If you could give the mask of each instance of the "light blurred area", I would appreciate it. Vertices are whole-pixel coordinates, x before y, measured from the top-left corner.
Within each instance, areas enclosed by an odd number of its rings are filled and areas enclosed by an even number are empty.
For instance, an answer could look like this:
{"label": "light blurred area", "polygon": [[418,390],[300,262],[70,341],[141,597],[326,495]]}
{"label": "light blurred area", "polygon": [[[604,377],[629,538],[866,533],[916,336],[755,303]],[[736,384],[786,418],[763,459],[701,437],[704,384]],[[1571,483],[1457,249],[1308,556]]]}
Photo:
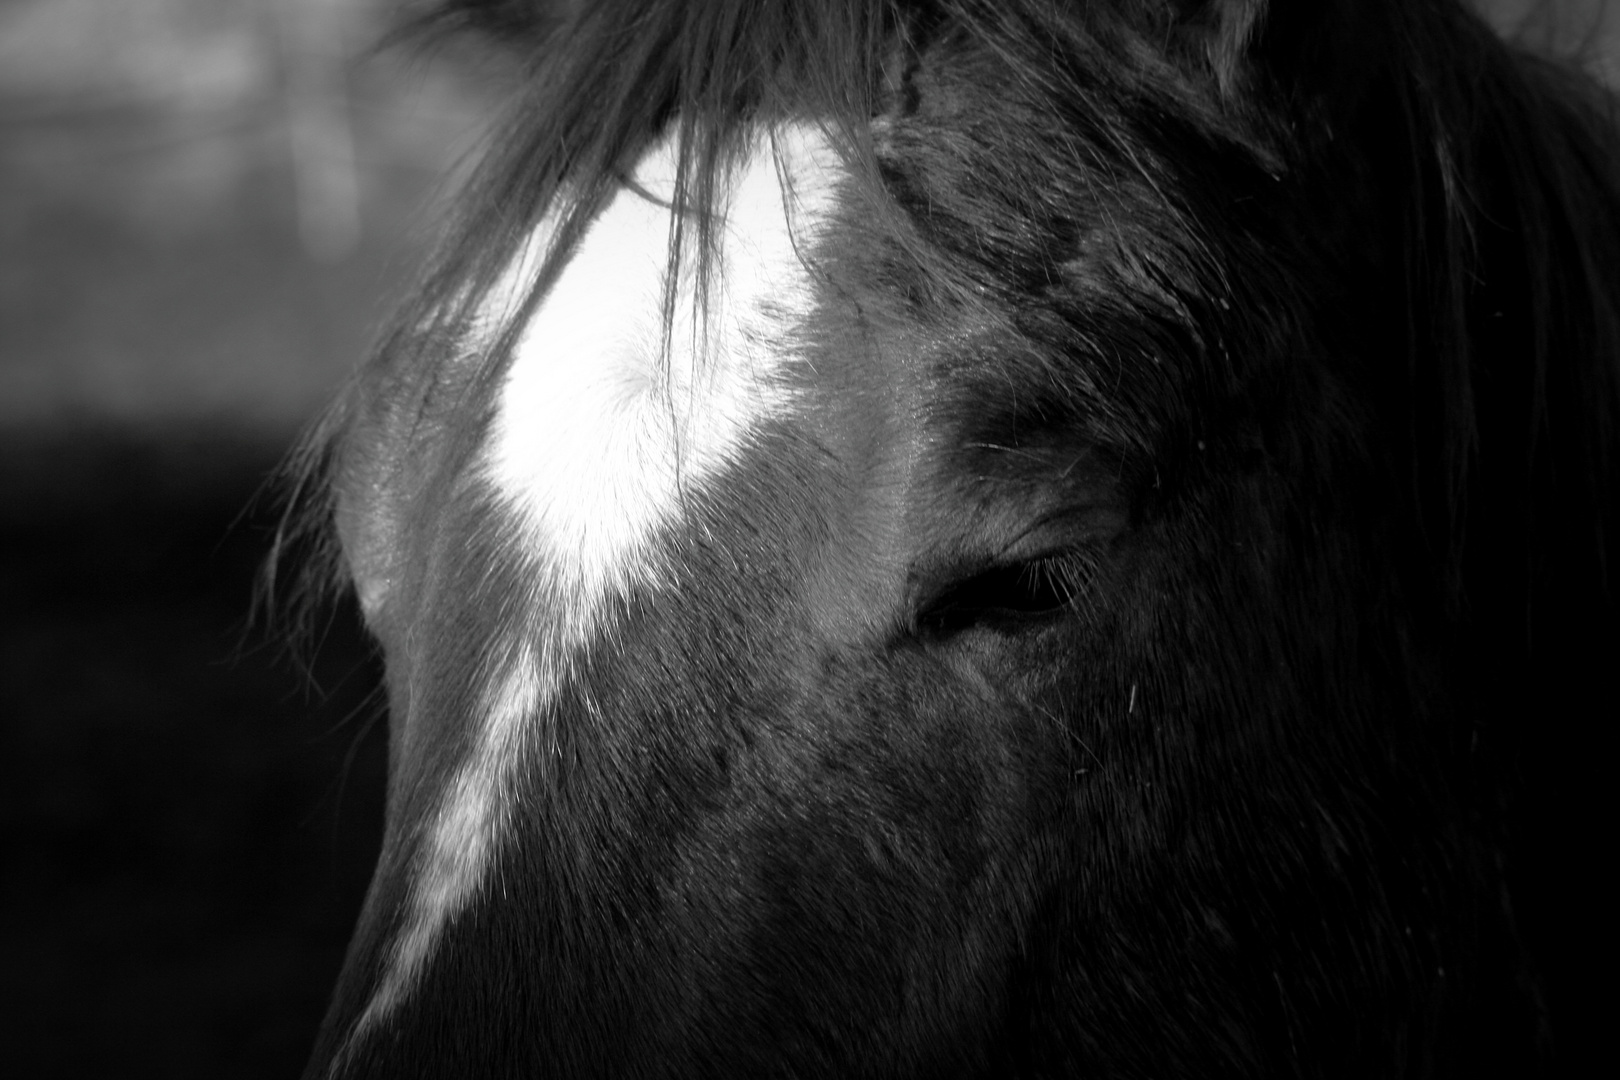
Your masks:
{"label": "light blurred area", "polygon": [[400,5],[382,0],[0,0],[0,426],[229,424],[268,433],[293,429],[321,404],[361,355],[389,297],[419,260],[442,179],[473,150],[492,112],[494,78],[456,54],[380,46],[395,27]]}
{"label": "light blurred area", "polygon": [[1535,53],[1579,68],[1594,76],[1612,89],[1620,87],[1620,6],[1612,0],[1467,0],[1505,37]]}

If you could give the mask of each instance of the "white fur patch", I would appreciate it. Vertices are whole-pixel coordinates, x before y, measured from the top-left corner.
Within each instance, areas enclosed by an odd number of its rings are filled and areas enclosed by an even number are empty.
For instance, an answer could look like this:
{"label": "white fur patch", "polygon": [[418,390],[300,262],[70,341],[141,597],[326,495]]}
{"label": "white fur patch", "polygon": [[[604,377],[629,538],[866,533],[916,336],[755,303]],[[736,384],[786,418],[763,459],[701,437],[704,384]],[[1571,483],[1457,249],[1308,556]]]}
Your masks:
{"label": "white fur patch", "polygon": [[792,191],[784,190],[776,158],[762,146],[732,180],[719,251],[719,273],[705,320],[696,313],[691,250],[685,251],[667,357],[660,359],[674,166],[673,142],[659,144],[640,162],[634,181],[660,202],[628,189],[621,191],[596,221],[523,334],[503,391],[490,459],[490,478],[532,528],[536,540],[578,601],[567,614],[585,631],[605,592],[645,580],[652,571],[644,551],[660,524],[674,519],[682,485],[698,485],[735,455],[750,427],[785,408],[788,400],[777,374],[792,331],[812,307],[812,284],[797,252],[829,208],[838,160],[815,129],[790,128],[776,145]]}
{"label": "white fur patch", "polygon": [[[396,1005],[420,971],[445,920],[459,910],[481,880],[501,827],[502,809],[524,728],[547,708],[562,673],[594,631],[609,600],[637,586],[656,587],[659,575],[652,542],[679,517],[683,493],[695,490],[740,456],[751,429],[792,406],[781,372],[797,329],[814,304],[812,277],[799,257],[831,210],[842,165],[819,128],[800,124],[761,142],[724,189],[724,220],[706,318],[697,314],[691,250],[685,252],[666,353],[662,321],[676,153],[672,138],[659,143],[639,162],[634,179],[641,191],[623,188],[595,220],[522,333],[500,394],[484,465],[485,478],[530,537],[533,562],[547,578],[555,610],[534,613],[534,634],[490,693],[472,751],[444,795],[419,863],[409,913],[381,984],[354,1034]],[[550,243],[553,225],[543,222],[485,309],[492,325],[521,302]]]}
{"label": "white fur patch", "polygon": [[384,977],[349,1036],[346,1046],[335,1059],[331,1075],[336,1075],[357,1038],[397,1005],[417,979],[445,918],[459,909],[479,880],[499,833],[503,803],[500,782],[506,766],[518,753],[523,720],[534,715],[544,699],[532,650],[520,646],[504,681],[487,697],[485,727],[472,755],[458,770],[435,819],[422,871],[411,887],[411,912],[393,945]]}

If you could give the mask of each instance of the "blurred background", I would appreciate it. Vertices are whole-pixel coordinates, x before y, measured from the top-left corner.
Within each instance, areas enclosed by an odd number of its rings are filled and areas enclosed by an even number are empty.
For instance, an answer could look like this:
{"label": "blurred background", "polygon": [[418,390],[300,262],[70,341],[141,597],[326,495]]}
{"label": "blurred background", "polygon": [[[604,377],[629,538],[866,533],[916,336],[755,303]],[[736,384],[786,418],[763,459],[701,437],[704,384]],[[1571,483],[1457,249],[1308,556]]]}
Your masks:
{"label": "blurred background", "polygon": [[[399,14],[397,0],[0,0],[0,1049],[8,1076],[293,1076],[300,1070],[338,966],[379,838],[384,763],[374,659],[348,607],[333,612],[309,664],[295,663],[276,629],[248,624],[256,573],[267,549],[277,507],[265,488],[283,455],[345,377],[422,258],[451,177],[474,149],[506,86],[501,70],[471,47],[382,47]],[[1483,5],[1498,23],[1616,73],[1616,18],[1588,0],[1547,5],[1504,0]]]}
{"label": "blurred background", "polygon": [[390,0],[0,0],[0,1058],[9,1077],[296,1077],[314,1034],[366,883],[379,836],[383,767],[373,659],[349,609],[334,612],[308,667],[295,662],[276,627],[248,625],[255,579],[277,510],[265,484],[296,437],[338,387],[422,258],[446,180],[474,148],[501,92],[499,73],[476,53],[382,45],[400,16]]}

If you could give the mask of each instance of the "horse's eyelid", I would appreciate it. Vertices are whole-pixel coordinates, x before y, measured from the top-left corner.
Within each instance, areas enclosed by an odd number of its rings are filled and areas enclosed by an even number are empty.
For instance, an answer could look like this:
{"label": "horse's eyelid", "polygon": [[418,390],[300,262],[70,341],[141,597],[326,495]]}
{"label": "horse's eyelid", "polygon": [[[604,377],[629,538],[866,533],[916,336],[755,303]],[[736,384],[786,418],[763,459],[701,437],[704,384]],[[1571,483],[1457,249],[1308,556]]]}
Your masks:
{"label": "horse's eyelid", "polygon": [[1082,548],[1066,548],[1028,557],[994,562],[955,576],[916,605],[913,620],[918,631],[936,637],[945,637],[988,622],[1026,622],[1032,624],[1059,615],[1073,608],[1085,591],[1085,587],[1094,570],[1094,557]]}

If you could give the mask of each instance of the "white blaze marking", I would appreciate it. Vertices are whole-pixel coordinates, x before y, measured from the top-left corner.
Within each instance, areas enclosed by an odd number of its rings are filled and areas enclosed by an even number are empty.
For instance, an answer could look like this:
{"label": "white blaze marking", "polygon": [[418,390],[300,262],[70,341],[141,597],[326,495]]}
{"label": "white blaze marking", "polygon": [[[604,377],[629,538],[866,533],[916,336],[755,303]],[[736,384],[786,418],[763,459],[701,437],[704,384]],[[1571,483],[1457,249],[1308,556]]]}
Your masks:
{"label": "white blaze marking", "polygon": [[490,697],[484,730],[471,756],[458,771],[435,820],[423,873],[411,890],[411,909],[400,937],[395,941],[384,977],[334,1062],[330,1075],[336,1075],[360,1035],[398,1004],[415,980],[427,958],[443,920],[460,907],[479,878],[489,852],[496,839],[502,810],[496,783],[517,752],[522,722],[542,705],[542,690],[531,650],[521,647],[506,679]]}
{"label": "white blaze marking", "polygon": [[[397,1004],[425,963],[441,925],[465,903],[478,884],[499,835],[510,776],[525,729],[547,706],[570,659],[588,641],[608,600],[637,586],[657,586],[654,537],[679,517],[681,498],[737,458],[751,430],[791,405],[781,372],[796,329],[813,307],[813,280],[799,257],[832,207],[841,164],[820,129],[797,124],[763,140],[722,190],[724,219],[706,317],[697,314],[691,248],[684,253],[671,333],[663,335],[663,310],[675,164],[674,140],[662,140],[638,163],[634,182],[658,201],[626,188],[597,217],[523,331],[499,397],[484,474],[529,537],[533,562],[547,578],[553,610],[533,613],[528,641],[494,682],[472,751],[447,789],[424,846],[405,922],[377,991],[350,1040]],[[519,305],[549,245],[554,222],[541,224],[485,308],[492,324]]]}
{"label": "white blaze marking", "polygon": [[673,144],[666,140],[641,160],[634,181],[661,202],[622,189],[596,221],[522,336],[502,394],[490,460],[490,478],[527,522],[575,602],[566,614],[577,633],[587,630],[606,591],[646,581],[653,570],[643,553],[659,525],[674,519],[682,485],[698,484],[735,454],[749,428],[787,405],[777,374],[789,334],[812,306],[811,281],[795,250],[828,207],[836,159],[814,128],[784,131],[778,145],[793,190],[784,192],[773,155],[762,146],[732,180],[706,320],[698,315],[692,275],[695,251],[685,251],[666,358],[663,313],[674,169]]}

